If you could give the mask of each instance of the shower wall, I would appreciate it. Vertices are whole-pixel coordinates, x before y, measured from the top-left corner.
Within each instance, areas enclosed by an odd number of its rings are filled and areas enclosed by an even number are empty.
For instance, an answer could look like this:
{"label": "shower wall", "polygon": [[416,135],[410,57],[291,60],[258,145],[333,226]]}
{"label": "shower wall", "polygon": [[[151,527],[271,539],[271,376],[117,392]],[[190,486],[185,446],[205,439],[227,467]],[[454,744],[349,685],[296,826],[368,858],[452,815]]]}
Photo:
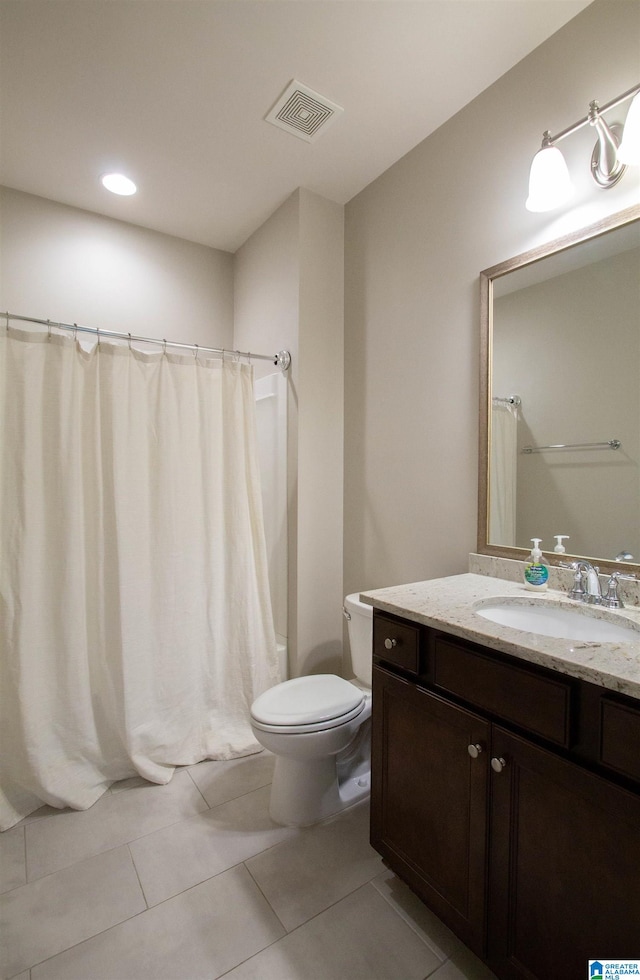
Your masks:
{"label": "shower wall", "polygon": [[0,186],[0,309],[18,314],[86,325],[203,346],[233,348],[233,259],[232,254]]}

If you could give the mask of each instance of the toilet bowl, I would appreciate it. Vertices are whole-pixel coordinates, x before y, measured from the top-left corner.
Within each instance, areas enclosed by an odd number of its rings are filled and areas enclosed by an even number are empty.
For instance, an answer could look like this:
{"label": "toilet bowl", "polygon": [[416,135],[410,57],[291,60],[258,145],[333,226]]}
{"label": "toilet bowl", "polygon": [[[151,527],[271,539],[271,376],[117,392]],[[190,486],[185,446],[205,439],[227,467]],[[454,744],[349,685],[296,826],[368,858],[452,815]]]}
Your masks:
{"label": "toilet bowl", "polygon": [[333,674],[308,675],[278,684],[258,697],[251,707],[251,724],[255,738],[276,756],[270,803],[270,815],[275,822],[288,826],[304,826],[312,824],[368,796],[370,787],[370,742],[372,627],[372,607],[364,605],[356,594],[345,597],[344,610],[347,620],[353,669],[356,676],[351,682]]}

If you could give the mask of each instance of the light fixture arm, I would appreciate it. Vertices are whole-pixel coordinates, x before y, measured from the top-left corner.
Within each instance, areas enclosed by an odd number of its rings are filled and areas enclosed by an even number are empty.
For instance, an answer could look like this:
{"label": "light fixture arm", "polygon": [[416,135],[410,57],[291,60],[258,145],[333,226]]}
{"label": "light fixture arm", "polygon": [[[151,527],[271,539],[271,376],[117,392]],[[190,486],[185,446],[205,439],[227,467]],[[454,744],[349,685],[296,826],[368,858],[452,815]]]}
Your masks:
{"label": "light fixture arm", "polygon": [[[591,112],[577,122],[556,134],[548,137],[548,143],[554,144],[572,134],[591,122]],[[619,96],[597,109],[600,115],[601,115],[616,107],[640,92],[640,84],[637,84]]]}

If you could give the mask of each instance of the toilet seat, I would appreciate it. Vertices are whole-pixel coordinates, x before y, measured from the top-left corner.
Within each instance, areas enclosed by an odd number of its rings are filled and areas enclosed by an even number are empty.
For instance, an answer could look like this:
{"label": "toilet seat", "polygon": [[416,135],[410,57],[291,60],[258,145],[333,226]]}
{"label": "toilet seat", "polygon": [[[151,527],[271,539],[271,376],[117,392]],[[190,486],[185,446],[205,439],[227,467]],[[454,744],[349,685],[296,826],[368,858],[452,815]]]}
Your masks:
{"label": "toilet seat", "polygon": [[252,706],[251,715],[253,725],[260,730],[288,734],[300,734],[334,728],[346,723],[357,717],[364,710],[366,698],[362,691],[354,685],[336,675],[323,674],[305,676],[281,683],[258,697]]}

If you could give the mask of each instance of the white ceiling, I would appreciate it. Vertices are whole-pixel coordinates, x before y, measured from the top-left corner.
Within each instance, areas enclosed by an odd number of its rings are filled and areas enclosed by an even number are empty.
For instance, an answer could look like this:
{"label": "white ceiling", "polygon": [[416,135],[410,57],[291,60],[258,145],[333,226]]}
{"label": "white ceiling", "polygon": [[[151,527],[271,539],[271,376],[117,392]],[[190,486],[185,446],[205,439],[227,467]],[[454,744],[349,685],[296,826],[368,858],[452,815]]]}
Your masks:
{"label": "white ceiling", "polygon": [[[580,11],[591,0],[0,0],[0,184],[233,252],[298,187],[302,186],[341,204],[347,201]],[[345,112],[313,143],[307,143],[268,124],[263,117],[293,78],[343,107]],[[98,176],[116,169],[135,179],[140,192],[133,198],[116,198],[100,186]]]}

